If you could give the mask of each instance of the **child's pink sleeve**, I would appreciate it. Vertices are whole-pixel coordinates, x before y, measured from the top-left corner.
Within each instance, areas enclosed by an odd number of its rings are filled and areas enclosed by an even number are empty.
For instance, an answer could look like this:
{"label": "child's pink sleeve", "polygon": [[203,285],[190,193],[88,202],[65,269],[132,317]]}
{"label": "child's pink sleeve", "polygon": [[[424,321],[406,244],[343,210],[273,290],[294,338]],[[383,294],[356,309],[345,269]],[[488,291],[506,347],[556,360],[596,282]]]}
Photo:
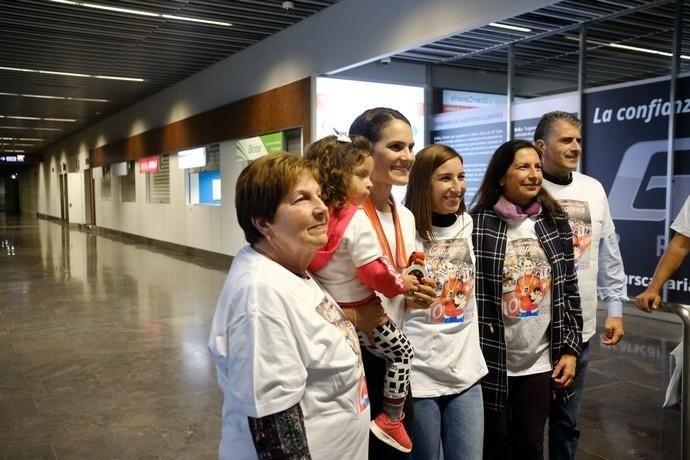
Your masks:
{"label": "child's pink sleeve", "polygon": [[404,281],[402,277],[385,259],[381,257],[357,268],[357,276],[366,286],[385,295],[386,297],[391,298],[404,292]]}

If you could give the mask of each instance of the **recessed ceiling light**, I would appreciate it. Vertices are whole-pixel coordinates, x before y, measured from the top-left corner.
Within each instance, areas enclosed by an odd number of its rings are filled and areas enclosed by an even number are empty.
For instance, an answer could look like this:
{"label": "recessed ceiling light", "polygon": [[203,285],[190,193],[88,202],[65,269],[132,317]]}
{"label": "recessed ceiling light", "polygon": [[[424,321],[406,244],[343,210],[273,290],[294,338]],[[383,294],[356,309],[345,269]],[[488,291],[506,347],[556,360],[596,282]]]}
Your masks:
{"label": "recessed ceiling light", "polygon": [[228,27],[232,26],[230,22],[183,16],[166,14],[142,10],[118,7],[108,5],[98,4],[88,2],[64,0],[50,0],[56,3],[78,6],[115,12],[142,16],[153,17],[206,24]]}
{"label": "recessed ceiling light", "polygon": [[523,32],[532,32],[532,29],[513,25],[500,23],[494,23],[496,22],[488,24],[493,27],[494,27]]}
{"label": "recessed ceiling light", "polygon": [[146,80],[142,78],[127,77],[96,75],[68,72],[64,72],[47,70],[19,68],[0,66],[0,70],[22,72],[46,74],[54,75],[67,76],[82,78],[90,78],[103,79],[118,80],[139,82],[143,82]]}

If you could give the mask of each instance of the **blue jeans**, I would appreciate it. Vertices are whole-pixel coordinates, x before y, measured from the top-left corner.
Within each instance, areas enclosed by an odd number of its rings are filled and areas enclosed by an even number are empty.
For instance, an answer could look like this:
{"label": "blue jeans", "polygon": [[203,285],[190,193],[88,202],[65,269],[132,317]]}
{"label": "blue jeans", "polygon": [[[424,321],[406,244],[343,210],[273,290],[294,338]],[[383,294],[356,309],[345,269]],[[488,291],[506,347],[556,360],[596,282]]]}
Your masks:
{"label": "blue jeans", "polygon": [[472,460],[481,460],[482,454],[484,423],[483,400],[481,386],[477,383],[462,393],[431,398],[414,398],[415,412],[415,418],[410,434],[413,445],[410,460],[429,460],[438,459],[441,446],[443,446],[443,460],[465,459]]}
{"label": "blue jeans", "polygon": [[584,388],[584,382],[589,360],[589,342],[585,342],[582,347],[581,353],[577,360],[576,373],[572,388],[574,395],[569,401],[554,400],[551,405],[549,421],[549,460],[570,460],[575,459],[580,432],[577,428],[577,422],[581,408],[582,399]]}

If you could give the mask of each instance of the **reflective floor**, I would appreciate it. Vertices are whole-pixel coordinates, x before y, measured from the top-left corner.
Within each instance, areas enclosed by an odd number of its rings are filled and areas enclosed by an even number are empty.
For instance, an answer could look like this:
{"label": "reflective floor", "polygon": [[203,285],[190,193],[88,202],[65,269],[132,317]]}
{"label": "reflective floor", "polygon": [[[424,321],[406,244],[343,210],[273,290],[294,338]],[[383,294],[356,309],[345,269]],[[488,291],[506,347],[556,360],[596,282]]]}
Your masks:
{"label": "reflective floor", "polygon": [[[0,216],[0,459],[216,459],[222,398],[216,387],[214,369],[205,345],[216,299],[228,268],[199,257],[193,258],[122,240],[97,236],[51,222],[28,217]],[[681,325],[640,317],[628,317],[624,342],[610,349],[594,343],[582,418],[582,435],[578,459],[679,458],[680,412],[661,408],[668,376],[668,353],[681,338]]]}

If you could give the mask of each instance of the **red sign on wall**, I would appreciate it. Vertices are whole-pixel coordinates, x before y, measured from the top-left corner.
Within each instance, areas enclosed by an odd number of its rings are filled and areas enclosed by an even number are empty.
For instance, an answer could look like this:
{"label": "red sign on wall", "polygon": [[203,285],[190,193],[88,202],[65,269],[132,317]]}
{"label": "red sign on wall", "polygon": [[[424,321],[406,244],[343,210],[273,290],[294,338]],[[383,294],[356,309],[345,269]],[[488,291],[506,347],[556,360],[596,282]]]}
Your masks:
{"label": "red sign on wall", "polygon": [[157,173],[159,169],[159,156],[155,156],[151,157],[144,158],[139,160],[139,167],[140,173]]}

